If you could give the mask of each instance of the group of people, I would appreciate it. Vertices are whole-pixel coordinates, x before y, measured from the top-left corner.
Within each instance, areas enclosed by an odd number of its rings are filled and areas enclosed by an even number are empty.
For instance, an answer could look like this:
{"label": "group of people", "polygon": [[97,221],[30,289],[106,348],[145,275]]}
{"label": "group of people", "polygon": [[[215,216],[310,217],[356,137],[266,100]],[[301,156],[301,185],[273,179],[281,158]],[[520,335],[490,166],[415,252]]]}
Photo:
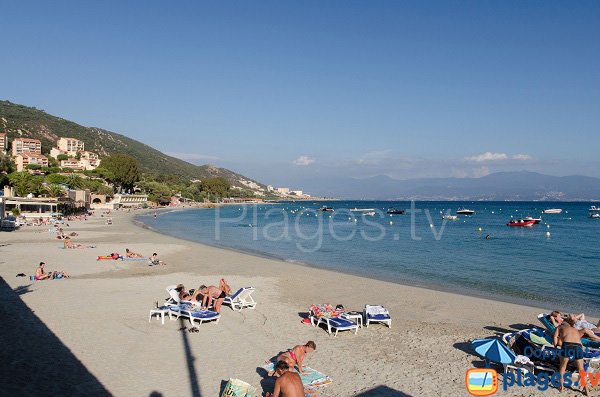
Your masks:
{"label": "group of people", "polygon": [[45,269],[45,262],[41,261],[35,272],[34,278],[37,280],[47,280],[51,279],[70,278],[70,277],[66,272],[62,271],[58,271],[46,272]]}
{"label": "group of people", "polygon": [[[573,360],[579,371],[584,371],[583,359],[584,353],[581,337],[585,337],[595,341],[600,341],[600,321],[596,324],[591,323],[585,319],[585,314],[567,314],[564,317],[560,311],[553,311],[549,316],[550,320],[555,327],[553,338],[553,343],[555,347],[560,349],[560,364],[559,371],[561,375],[559,391],[563,390],[562,380],[569,362]],[[586,385],[584,385],[584,392],[586,396],[590,394]]]}
{"label": "group of people", "polygon": [[208,286],[202,285],[194,291],[187,291],[183,284],[178,284],[175,289],[177,291],[180,301],[189,302],[199,302],[201,309],[208,310],[209,307],[214,306],[214,311],[220,313],[221,306],[225,298],[226,297],[231,294],[231,288],[226,281],[222,278],[219,283],[219,287],[212,285]]}

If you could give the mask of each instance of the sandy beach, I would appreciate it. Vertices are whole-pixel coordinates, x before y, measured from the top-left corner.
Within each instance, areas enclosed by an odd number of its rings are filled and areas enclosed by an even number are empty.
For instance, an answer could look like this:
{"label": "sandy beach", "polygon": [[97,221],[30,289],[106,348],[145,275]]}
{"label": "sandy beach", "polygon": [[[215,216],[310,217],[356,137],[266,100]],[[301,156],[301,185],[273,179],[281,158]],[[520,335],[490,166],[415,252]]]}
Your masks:
{"label": "sandy beach", "polygon": [[[482,359],[471,354],[469,341],[537,324],[536,314],[553,308],[536,308],[407,286],[278,261],[175,239],[138,226],[133,221],[134,213],[118,212],[112,215],[113,224],[108,226],[100,216],[71,223],[64,231],[79,233],[73,241],[96,248],[64,250],[61,242],[47,232],[48,227],[26,227],[14,233],[0,232],[0,256],[2,336],[2,395],[218,396],[229,378],[239,378],[264,391],[271,391],[272,380],[264,378],[263,364],[281,351],[314,340],[318,349],[305,360],[305,364],[330,376],[333,383],[320,389],[321,396],[467,396],[464,381],[466,370],[482,364]],[[223,276],[234,289],[244,286],[255,286],[256,309],[236,312],[224,305],[219,324],[203,324],[195,334],[181,329],[188,321],[148,321],[149,310],[167,298],[165,286],[180,283],[190,288],[217,283]],[[394,321],[391,329],[380,325],[360,329],[357,335],[344,331],[335,337],[301,322],[310,305],[316,303],[343,304],[346,309],[362,311],[365,304],[381,304],[389,309]],[[148,256],[156,251],[167,266],[151,266],[145,261],[96,261],[97,256],[117,252],[124,253],[127,247]],[[45,261],[47,269],[67,271],[73,278],[65,280],[30,281],[28,277],[15,277],[17,273],[33,274],[39,261]],[[536,395],[559,396],[558,391],[516,387],[497,394],[511,396]]]}

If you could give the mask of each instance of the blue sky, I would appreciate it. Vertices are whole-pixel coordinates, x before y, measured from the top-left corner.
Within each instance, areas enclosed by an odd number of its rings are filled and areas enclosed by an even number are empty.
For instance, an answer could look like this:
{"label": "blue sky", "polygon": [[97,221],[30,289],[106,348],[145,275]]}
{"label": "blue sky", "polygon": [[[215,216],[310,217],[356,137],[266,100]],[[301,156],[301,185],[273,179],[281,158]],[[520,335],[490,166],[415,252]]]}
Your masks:
{"label": "blue sky", "polygon": [[87,126],[96,126],[119,132],[190,161],[229,167],[266,183],[295,186],[308,178],[386,175],[400,179],[415,177],[478,176],[501,170],[532,170],[557,175],[582,174],[600,177],[600,162],[597,153],[600,119],[600,2],[484,1],[405,2],[383,1],[239,1],[39,2],[21,1],[3,3],[1,98],[36,107]]}

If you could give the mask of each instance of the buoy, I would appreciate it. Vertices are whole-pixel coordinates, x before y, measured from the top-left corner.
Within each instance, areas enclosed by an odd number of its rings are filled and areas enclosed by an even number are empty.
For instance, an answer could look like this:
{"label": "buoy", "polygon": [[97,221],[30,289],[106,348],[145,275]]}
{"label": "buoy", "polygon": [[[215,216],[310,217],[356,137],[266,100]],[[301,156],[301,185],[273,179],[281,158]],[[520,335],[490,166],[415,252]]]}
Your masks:
{"label": "buoy", "polygon": [[357,219],[354,219],[354,222],[357,222]]}
{"label": "buoy", "polygon": [[550,227],[550,225],[548,223],[547,226],[548,230]]}
{"label": "buoy", "polygon": [[482,230],[481,226],[480,228],[479,226],[478,231],[481,232]]}
{"label": "buoy", "polygon": [[431,227],[429,228],[433,228],[434,225],[432,224],[428,225]]}
{"label": "buoy", "polygon": [[550,235],[551,235],[549,231],[547,232],[546,233],[546,237],[550,237]]}
{"label": "buoy", "polygon": [[496,212],[493,211],[490,213],[494,214]]}
{"label": "buoy", "polygon": [[393,222],[391,221],[388,223],[391,225],[393,225]]}

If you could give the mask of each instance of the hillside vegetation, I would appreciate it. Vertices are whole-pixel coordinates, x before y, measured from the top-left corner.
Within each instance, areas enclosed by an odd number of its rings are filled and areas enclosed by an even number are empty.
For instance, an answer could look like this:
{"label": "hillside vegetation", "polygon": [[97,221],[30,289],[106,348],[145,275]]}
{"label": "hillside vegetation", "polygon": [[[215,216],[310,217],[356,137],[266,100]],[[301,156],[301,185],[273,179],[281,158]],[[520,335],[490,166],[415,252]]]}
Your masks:
{"label": "hillside vegetation", "polygon": [[137,159],[142,172],[159,176],[175,176],[191,180],[197,179],[201,180],[212,177],[221,177],[225,179],[233,186],[247,188],[248,182],[254,182],[264,188],[263,184],[229,170],[209,165],[198,166],[165,154],[145,144],[117,133],[94,127],[85,127],[71,121],[51,115],[42,110],[12,103],[8,101],[0,101],[0,132],[6,132],[10,140],[19,137],[38,139],[42,142],[42,153],[48,153],[59,137],[71,137],[81,140],[85,143],[86,149],[97,153],[102,157],[114,154],[127,154]]}

